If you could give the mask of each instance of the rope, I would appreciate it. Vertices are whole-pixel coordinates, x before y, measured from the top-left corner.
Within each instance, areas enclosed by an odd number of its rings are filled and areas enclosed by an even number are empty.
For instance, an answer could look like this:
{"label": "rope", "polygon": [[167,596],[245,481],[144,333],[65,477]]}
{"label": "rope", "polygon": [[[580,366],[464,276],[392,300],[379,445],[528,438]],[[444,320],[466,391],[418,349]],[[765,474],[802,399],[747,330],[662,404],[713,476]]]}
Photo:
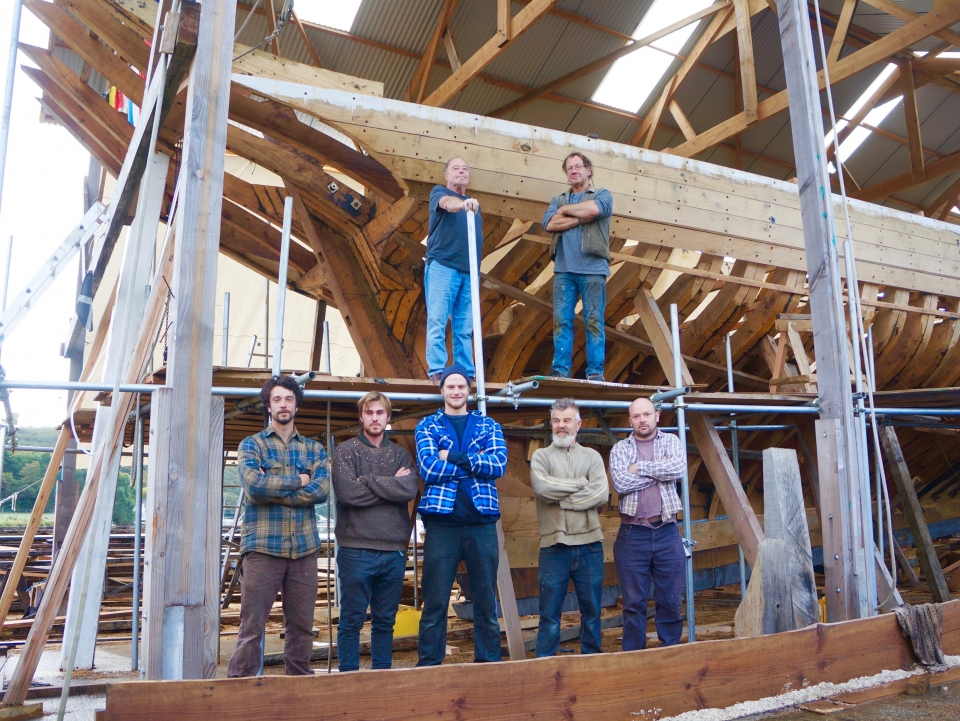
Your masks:
{"label": "rope", "polygon": [[[890,545],[890,574],[892,581],[891,590],[887,597],[877,608],[881,608],[889,602],[896,590],[896,573],[890,505],[886,479],[881,459],[882,455],[877,425],[874,396],[876,381],[872,364],[867,360],[873,355],[868,351],[863,323],[863,317],[855,271],[855,259],[853,255],[853,236],[840,152],[840,144],[826,52],[819,0],[814,0],[814,5],[829,113],[833,132],[834,160],[836,165],[847,235],[847,243],[849,247],[845,249],[845,258],[849,253],[849,265],[853,272],[847,276],[847,293],[851,311],[850,315],[856,326],[851,328],[851,333],[857,333],[861,352],[861,360],[866,370],[866,391],[870,408],[871,426],[876,460],[881,478],[881,486],[886,506],[887,525]],[[871,559],[865,557],[865,563],[870,563]]]}
{"label": "rope", "polygon": [[[283,7],[278,15],[276,28],[271,34],[267,36],[257,45],[248,49],[248,50],[233,58],[234,62],[253,52],[255,50],[264,47],[269,43],[277,38],[291,17],[293,12],[294,0],[285,0]],[[245,26],[246,22],[253,13],[252,10],[243,24]]]}

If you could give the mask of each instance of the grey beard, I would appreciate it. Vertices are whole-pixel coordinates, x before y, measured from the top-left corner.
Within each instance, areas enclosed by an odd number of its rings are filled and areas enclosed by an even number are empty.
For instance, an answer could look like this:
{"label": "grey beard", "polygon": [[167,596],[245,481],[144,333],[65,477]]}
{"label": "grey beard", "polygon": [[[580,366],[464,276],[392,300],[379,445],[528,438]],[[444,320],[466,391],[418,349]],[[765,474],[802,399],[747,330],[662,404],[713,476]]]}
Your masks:
{"label": "grey beard", "polygon": [[552,444],[556,447],[563,449],[569,449],[576,441],[576,436],[571,434],[569,435],[562,435],[552,434]]}

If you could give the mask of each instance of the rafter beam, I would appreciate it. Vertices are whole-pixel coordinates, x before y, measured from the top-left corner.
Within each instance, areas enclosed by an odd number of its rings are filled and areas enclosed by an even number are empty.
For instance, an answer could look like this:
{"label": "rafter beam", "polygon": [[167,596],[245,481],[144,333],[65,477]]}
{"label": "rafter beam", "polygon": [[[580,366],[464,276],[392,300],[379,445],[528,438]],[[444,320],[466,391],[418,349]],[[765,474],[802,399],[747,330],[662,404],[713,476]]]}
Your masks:
{"label": "rafter beam", "polygon": [[696,137],[696,133],[694,129],[686,116],[683,112],[676,100],[671,100],[669,107],[671,114],[677,123],[686,140],[691,140]]}
{"label": "rafter beam", "polygon": [[[960,21],[960,3],[939,2],[926,14],[883,37],[860,50],[838,61],[830,70],[831,81],[835,84],[903,50],[949,26]],[[674,153],[686,157],[691,157],[746,129],[749,124],[743,112],[703,132],[693,141],[689,141],[674,149]],[[758,104],[758,120],[765,120],[782,112],[790,106],[787,91],[785,90],[767,99]],[[818,75],[818,84],[821,91],[825,86],[822,70]]]}
{"label": "rafter beam", "polygon": [[903,102],[912,176],[915,181],[919,182],[924,180],[924,154],[922,144],[920,121],[917,103],[913,69],[912,63],[908,60],[903,60],[898,63],[900,68],[901,86],[903,93]]}
{"label": "rafter beam", "polygon": [[[868,4],[901,20],[908,23],[920,17],[918,13],[914,12],[892,0],[863,0]],[[960,34],[952,31],[947,28],[934,33],[934,36],[948,43],[952,46],[960,48]]]}
{"label": "rafter beam", "polygon": [[[663,102],[669,101],[669,95],[672,87],[679,87],[692,69],[696,66],[703,53],[719,36],[724,26],[733,12],[733,8],[731,7],[719,13],[714,17],[710,24],[701,34],[694,47],[674,76],[673,84],[668,80],[662,92],[661,96],[667,96]],[[647,134],[652,120],[652,113],[641,121],[640,125],[635,131],[629,142],[633,145],[639,144]]]}
{"label": "rafter beam", "polygon": [[296,26],[299,34],[312,60],[316,67],[321,68],[322,64],[316,51],[312,43],[306,33],[304,26],[296,12],[292,12],[291,15],[292,19]]}
{"label": "rafter beam", "polygon": [[517,39],[523,35],[536,21],[543,17],[558,0],[535,0],[510,19],[509,39],[504,42],[498,33],[486,43],[428,97],[423,101],[426,105],[441,106],[467,85],[480,71],[492,62]]}
{"label": "rafter beam", "polygon": [[944,220],[947,218],[960,197],[960,175],[928,205],[923,208],[925,216],[930,217],[936,217],[940,220]]}
{"label": "rafter beam", "polygon": [[493,117],[502,117],[544,95],[612,64],[621,58],[640,49],[689,25],[728,7],[731,0],[722,0],[714,4],[632,43],[601,57],[542,86],[500,107],[488,114]]}
{"label": "rafter beam", "polygon": [[743,100],[743,112],[747,124],[756,121],[758,100],[754,60],[750,10],[748,0],[734,0],[734,13],[736,18],[739,58],[740,78]]}
{"label": "rafter beam", "polygon": [[829,64],[831,65],[839,60],[840,55],[855,12],[859,0],[844,0],[844,4],[827,55]]}
{"label": "rafter beam", "polygon": [[458,0],[445,0],[436,25],[432,34],[426,50],[422,56],[408,87],[404,94],[404,99],[419,103],[423,100],[441,43],[443,34],[457,5]]}
{"label": "rafter beam", "polygon": [[[867,187],[858,192],[852,194],[852,197],[862,200],[870,201],[886,197],[914,186],[918,184],[911,170],[899,175],[882,182]],[[925,177],[921,182],[929,181],[960,171],[960,152],[957,152],[925,165]]]}

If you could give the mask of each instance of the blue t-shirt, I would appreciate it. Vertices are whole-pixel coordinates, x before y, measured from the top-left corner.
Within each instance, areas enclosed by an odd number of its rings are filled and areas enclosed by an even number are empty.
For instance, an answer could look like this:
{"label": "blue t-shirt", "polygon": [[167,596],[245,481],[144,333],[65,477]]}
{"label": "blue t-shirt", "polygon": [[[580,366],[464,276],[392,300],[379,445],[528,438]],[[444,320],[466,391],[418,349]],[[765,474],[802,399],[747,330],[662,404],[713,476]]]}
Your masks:
{"label": "blue t-shirt", "polygon": [[[469,260],[467,217],[467,211],[449,212],[439,207],[440,200],[447,195],[462,200],[468,198],[438,184],[432,189],[429,202],[430,213],[426,260],[427,264],[436,261],[449,268],[465,273],[470,273]],[[483,238],[481,212],[476,212],[475,217],[477,257],[480,260]]]}
{"label": "blue t-shirt", "polygon": [[[578,225],[563,232],[556,251],[554,273],[573,273],[585,275],[595,275],[610,276],[609,260],[599,255],[582,252],[582,227]],[[598,218],[609,217],[612,213],[613,201],[611,193],[605,189],[599,189],[593,199],[598,205],[600,212]],[[558,210],[555,197],[544,215],[542,222],[545,227]],[[575,204],[584,201],[584,193],[571,193],[568,197],[569,204]]]}

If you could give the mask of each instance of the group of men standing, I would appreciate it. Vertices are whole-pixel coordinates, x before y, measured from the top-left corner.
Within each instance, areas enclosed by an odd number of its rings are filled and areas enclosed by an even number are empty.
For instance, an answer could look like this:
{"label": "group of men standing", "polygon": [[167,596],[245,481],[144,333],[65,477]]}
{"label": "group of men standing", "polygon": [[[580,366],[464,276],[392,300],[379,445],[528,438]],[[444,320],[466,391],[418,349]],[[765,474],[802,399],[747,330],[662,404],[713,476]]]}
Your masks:
{"label": "group of men standing", "polygon": [[[474,662],[500,661],[501,653],[496,591],[499,551],[496,522],[501,517],[496,482],[507,470],[507,449],[499,423],[467,406],[470,390],[468,371],[456,364],[443,370],[439,383],[444,406],[415,427],[416,458],[385,436],[393,408],[387,395],[371,391],[357,402],[361,432],[336,447],[330,467],[337,506],[336,531],[341,606],[337,642],[340,672],[359,670],[360,633],[370,609],[372,669],[390,668],[394,624],[402,593],[411,529],[410,507],[422,479],[423,493],[417,509],[425,528],[418,666],[440,665],[445,655],[449,599],[460,562],[466,566],[474,615]],[[240,444],[239,465],[245,496],[242,545],[243,565],[240,629],[228,676],[251,676],[260,669],[265,624],[278,592],[282,592],[285,631],[284,654],[287,674],[310,674],[320,541],[314,506],[327,500],[330,477],[324,446],[299,434],[293,422],[304,393],[292,378],[273,378],[265,383],[261,396],[272,417],[269,427]],[[600,453],[577,442],[581,421],[577,404],[568,398],[555,401],[550,413],[552,444],[533,453],[530,475],[540,532],[538,657],[555,655],[560,641],[560,615],[572,580],[581,616],[581,652],[600,653],[602,646],[600,616],[604,571],[604,554],[600,512],[609,500],[608,476]],[[680,642],[684,552],[675,520],[679,505],[675,483],[682,475],[686,457],[677,437],[657,429],[658,413],[649,399],[639,398],[629,407],[632,434],[612,447],[608,474],[619,497],[621,525],[613,550],[623,601],[623,650],[645,648],[649,584],[655,582],[656,630],[663,646]]]}
{"label": "group of men standing", "polygon": [[[385,435],[393,410],[387,395],[372,391],[357,402],[361,432],[336,448],[330,465],[336,501],[336,537],[341,606],[337,642],[340,672],[359,670],[360,633],[370,609],[372,668],[390,668],[394,621],[401,600],[412,522],[409,506],[423,488],[417,511],[425,528],[418,666],[439,665],[445,657],[448,603],[460,563],[466,566],[474,617],[474,662],[500,661],[501,653],[496,594],[499,546],[496,522],[501,518],[496,482],[507,470],[507,450],[500,424],[467,406],[475,374],[467,223],[472,212],[479,259],[484,234],[478,200],[466,195],[471,171],[464,158],[452,158],[444,168],[445,183],[431,192],[425,278],[427,317],[426,359],[430,378],[439,385],[444,407],[419,421],[415,433],[416,458]],[[241,442],[239,465],[245,495],[242,549],[243,569],[240,629],[228,676],[250,676],[260,668],[265,624],[278,591],[282,591],[285,626],[284,654],[287,674],[308,674],[318,576],[319,536],[314,506],[326,500],[329,488],[327,455],[322,445],[297,433],[293,422],[304,393],[293,379],[275,377],[265,383],[260,397],[272,420],[266,430]],[[600,615],[605,567],[600,511],[610,499],[608,477],[601,454],[576,442],[582,422],[576,402],[568,398],[555,401],[550,413],[552,444],[533,452],[530,473],[540,533],[538,657],[555,655],[560,642],[560,617],[572,580],[581,616],[581,652],[600,653],[602,646]],[[658,411],[648,399],[638,398],[628,409],[632,435],[616,444],[610,453],[609,476],[619,496],[621,526],[612,550],[623,599],[623,650],[645,648],[649,586],[653,579],[657,633],[664,646],[680,642],[685,555],[675,519],[680,507],[676,486],[687,460],[677,437],[657,430]],[[554,377],[571,377],[575,307],[582,300],[586,330],[586,379],[604,381],[604,317],[612,195],[593,186],[593,164],[577,151],[562,161],[569,189],[551,200],[541,227],[554,235],[549,250],[554,263]],[[446,327],[452,321],[454,364],[448,365]]]}

